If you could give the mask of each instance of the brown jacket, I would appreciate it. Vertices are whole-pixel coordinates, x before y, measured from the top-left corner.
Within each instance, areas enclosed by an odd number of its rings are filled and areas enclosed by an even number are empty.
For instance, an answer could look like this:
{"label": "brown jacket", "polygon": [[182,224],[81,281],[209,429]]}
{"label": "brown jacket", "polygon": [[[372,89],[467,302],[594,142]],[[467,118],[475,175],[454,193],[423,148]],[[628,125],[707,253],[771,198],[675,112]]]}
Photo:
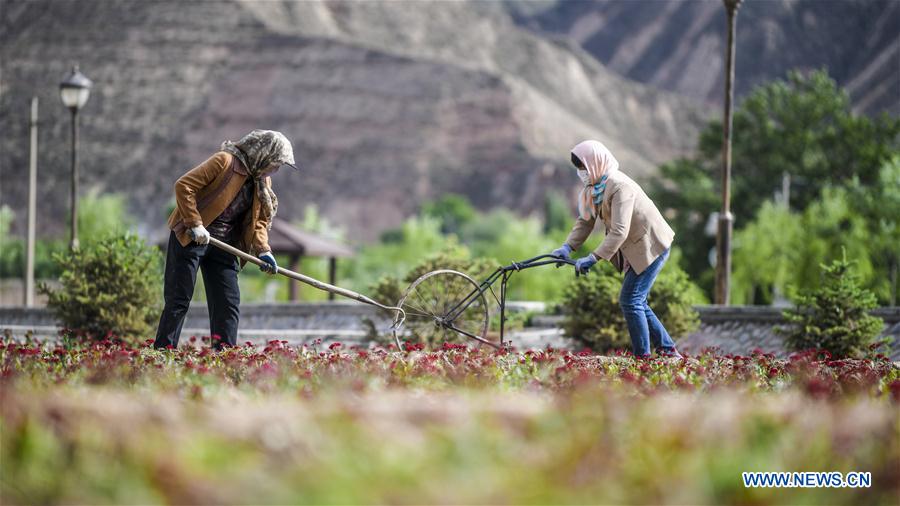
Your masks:
{"label": "brown jacket", "polygon": [[[181,245],[186,247],[192,240],[188,232],[192,228],[200,225],[207,226],[220,215],[236,196],[249,175],[242,163],[229,153],[223,151],[217,153],[179,178],[174,185],[176,206],[168,221],[169,228],[174,231]],[[260,210],[261,205],[258,195],[254,192],[252,205],[244,224],[244,229],[238,247],[255,255],[271,250],[268,244],[268,228]],[[271,187],[271,178],[267,177],[263,179],[267,186]]]}
{"label": "brown jacket", "polygon": [[[609,178],[605,192],[609,192],[600,205],[600,216],[605,226],[606,234],[604,240],[593,252],[595,256],[611,261],[620,271],[623,265],[619,253],[625,257],[637,275],[641,273],[674,242],[674,233],[652,201],[643,191],[637,183],[621,172],[616,172]],[[579,248],[593,231],[596,220],[592,218],[586,220],[579,217],[565,242],[575,249]]]}

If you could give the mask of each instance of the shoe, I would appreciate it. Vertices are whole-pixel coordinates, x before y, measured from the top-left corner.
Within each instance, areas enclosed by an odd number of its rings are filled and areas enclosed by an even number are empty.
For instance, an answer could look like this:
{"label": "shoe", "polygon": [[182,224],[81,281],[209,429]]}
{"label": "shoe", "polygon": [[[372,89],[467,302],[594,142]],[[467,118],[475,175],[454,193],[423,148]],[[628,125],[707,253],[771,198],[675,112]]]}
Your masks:
{"label": "shoe", "polygon": [[662,357],[673,358],[683,358],[683,356],[674,348],[670,350],[668,349],[658,349],[657,354]]}

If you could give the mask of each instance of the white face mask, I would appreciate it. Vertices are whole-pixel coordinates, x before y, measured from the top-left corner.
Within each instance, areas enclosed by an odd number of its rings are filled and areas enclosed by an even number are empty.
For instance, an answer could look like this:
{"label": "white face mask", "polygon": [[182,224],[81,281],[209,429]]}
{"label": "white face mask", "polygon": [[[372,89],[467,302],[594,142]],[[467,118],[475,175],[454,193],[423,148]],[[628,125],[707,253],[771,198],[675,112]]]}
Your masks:
{"label": "white face mask", "polygon": [[589,174],[587,170],[583,170],[579,169],[576,172],[578,176],[585,186],[591,185],[590,184],[590,178]]}

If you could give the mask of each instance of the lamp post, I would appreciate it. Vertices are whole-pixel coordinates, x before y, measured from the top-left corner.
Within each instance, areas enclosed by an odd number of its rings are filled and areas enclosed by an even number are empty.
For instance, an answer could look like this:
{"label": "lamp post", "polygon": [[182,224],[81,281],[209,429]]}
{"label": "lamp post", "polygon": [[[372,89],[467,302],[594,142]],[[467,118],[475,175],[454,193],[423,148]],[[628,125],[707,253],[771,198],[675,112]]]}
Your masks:
{"label": "lamp post", "polygon": [[725,101],[723,124],[722,206],[719,216],[717,240],[716,283],[715,295],[717,304],[728,305],[729,301],[731,263],[731,243],[734,218],[730,210],[730,200],[732,132],[732,112],[734,69],[735,41],[735,20],[738,8],[742,0],[723,0],[727,12],[728,30],[726,57]]}
{"label": "lamp post", "polygon": [[80,72],[76,64],[70,73],[60,84],[60,96],[63,103],[71,112],[72,116],[71,126],[72,130],[71,175],[71,232],[70,249],[74,250],[78,247],[77,226],[78,163],[78,125],[77,116],[79,111],[88,100],[92,83],[85,75]]}

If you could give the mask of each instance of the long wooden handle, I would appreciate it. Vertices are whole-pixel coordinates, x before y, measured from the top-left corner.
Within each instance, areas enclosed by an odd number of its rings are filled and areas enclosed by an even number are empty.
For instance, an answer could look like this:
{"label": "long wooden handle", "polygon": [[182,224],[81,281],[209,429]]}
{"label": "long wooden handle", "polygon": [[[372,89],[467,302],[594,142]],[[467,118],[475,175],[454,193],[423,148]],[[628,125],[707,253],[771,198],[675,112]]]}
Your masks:
{"label": "long wooden handle", "polygon": [[[395,325],[399,327],[405,319],[405,313],[400,307],[387,306],[356,292],[329,284],[293,271],[278,266],[277,273],[287,277],[310,285],[316,288],[390,311],[400,312],[401,317]],[[223,250],[256,265],[267,267],[271,265],[262,260],[239,249],[233,247],[215,238],[210,237],[210,243],[218,248]]]}

